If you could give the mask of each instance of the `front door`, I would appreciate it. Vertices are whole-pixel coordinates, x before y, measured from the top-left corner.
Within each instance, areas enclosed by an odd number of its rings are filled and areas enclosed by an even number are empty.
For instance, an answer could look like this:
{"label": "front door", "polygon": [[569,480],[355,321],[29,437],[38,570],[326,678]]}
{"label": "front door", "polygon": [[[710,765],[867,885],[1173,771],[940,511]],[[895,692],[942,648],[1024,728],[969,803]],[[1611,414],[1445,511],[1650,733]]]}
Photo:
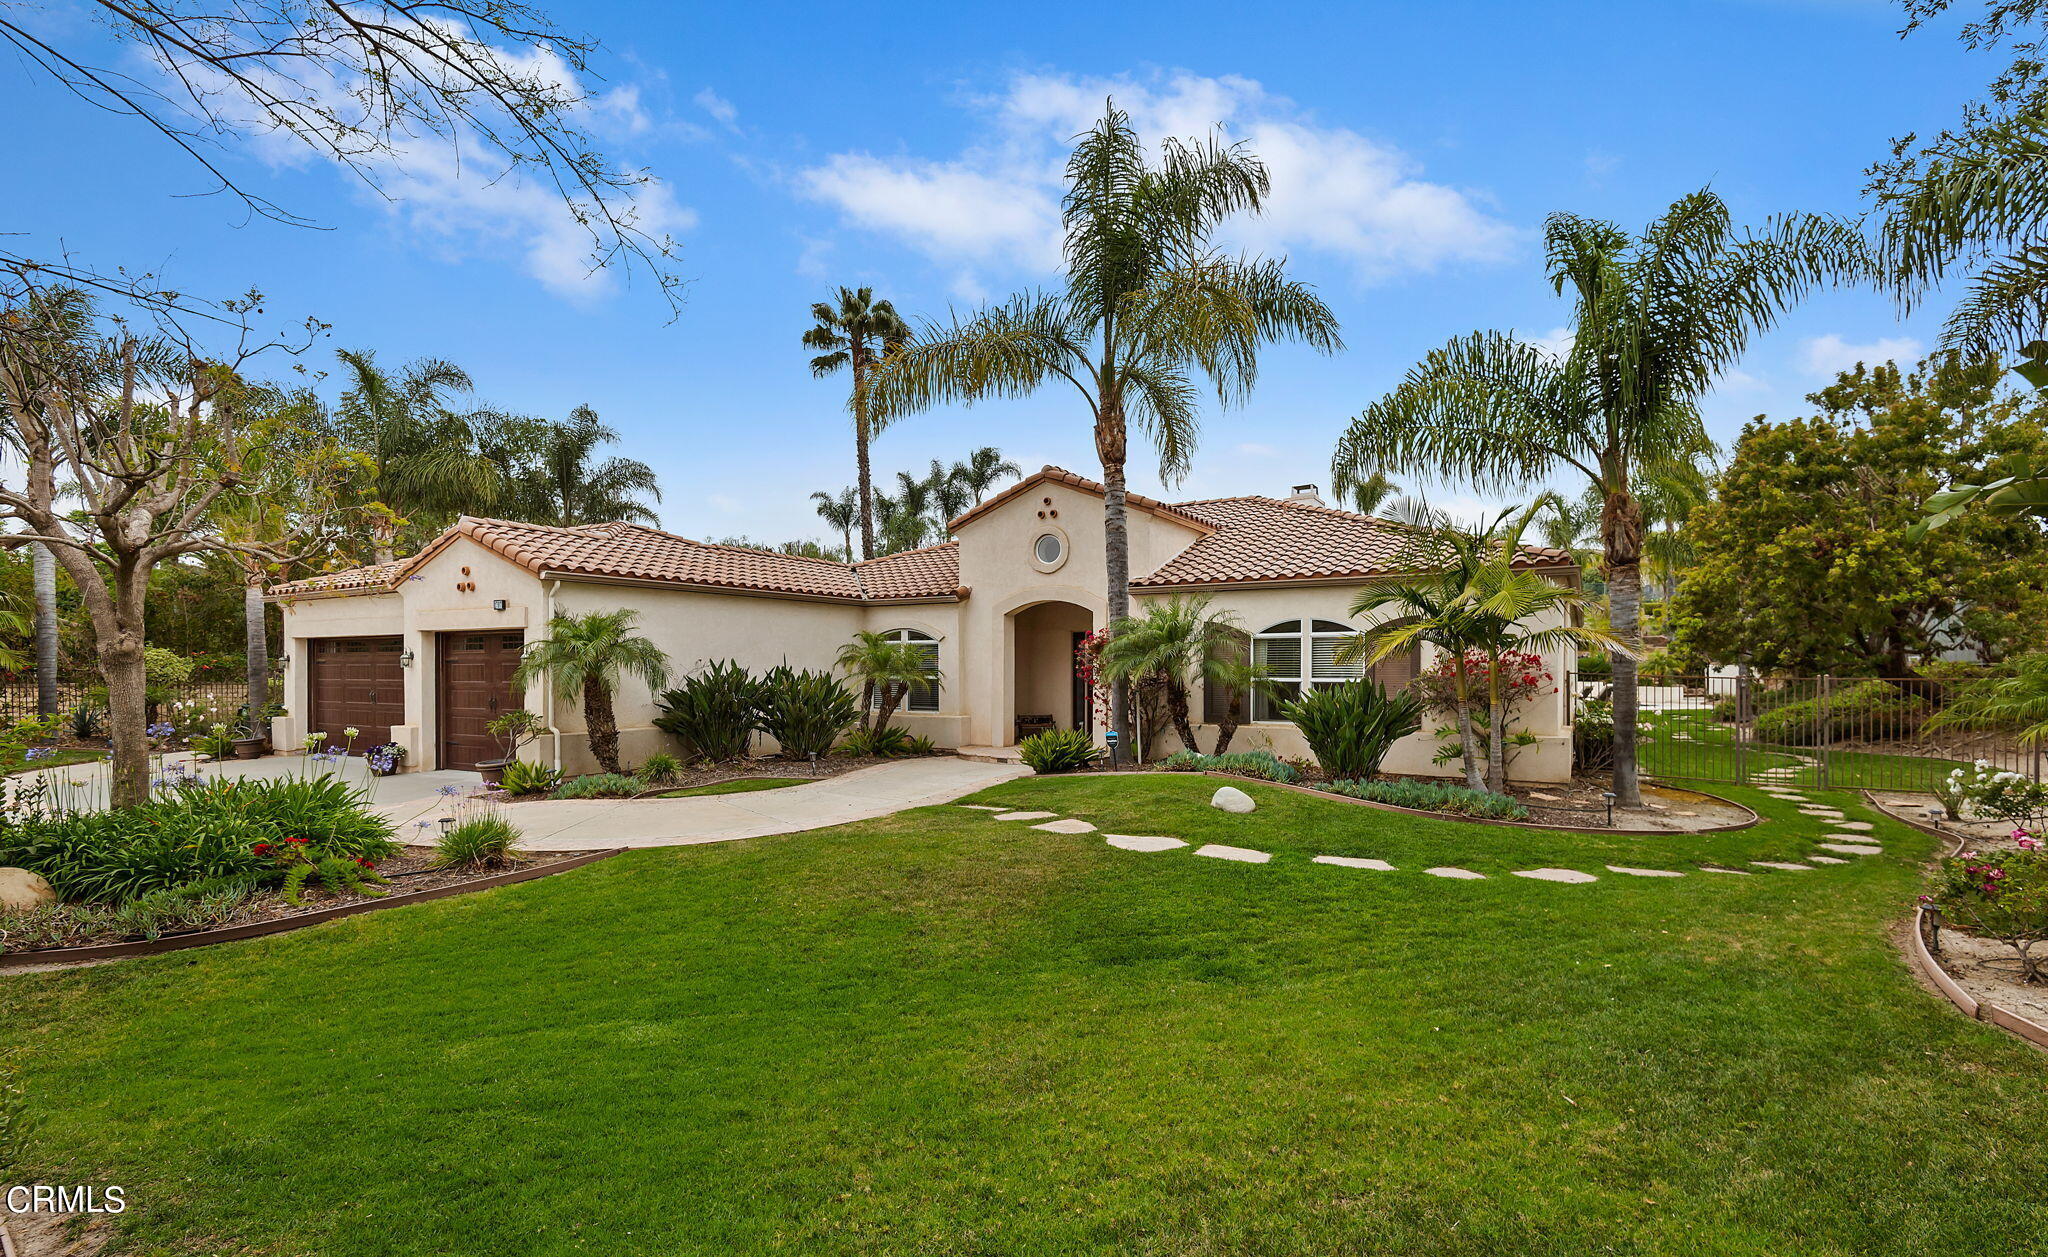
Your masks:
{"label": "front door", "polygon": [[499,758],[504,751],[501,744],[486,727],[503,712],[521,706],[521,699],[512,689],[511,678],[523,650],[523,632],[439,633],[437,640],[439,767],[451,769],[473,769],[482,761]]}

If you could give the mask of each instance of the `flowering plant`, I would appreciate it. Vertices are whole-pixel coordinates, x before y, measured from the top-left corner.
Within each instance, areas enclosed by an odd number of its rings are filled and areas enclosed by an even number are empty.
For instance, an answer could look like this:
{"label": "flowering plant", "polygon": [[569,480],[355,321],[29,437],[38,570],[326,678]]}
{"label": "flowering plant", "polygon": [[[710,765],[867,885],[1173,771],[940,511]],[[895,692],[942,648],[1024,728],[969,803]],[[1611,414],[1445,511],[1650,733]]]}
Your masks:
{"label": "flowering plant", "polygon": [[[1490,700],[1495,676],[1495,663],[1484,651],[1470,650],[1461,656],[1443,655],[1418,677],[1414,687],[1429,711],[1453,718],[1451,722],[1432,731],[1441,741],[1433,760],[1438,764],[1447,764],[1463,757],[1462,741],[1455,723],[1460,668],[1474,709],[1473,717],[1480,751],[1484,758],[1491,740]],[[1498,657],[1499,690],[1506,713],[1506,759],[1511,764],[1514,752],[1540,741],[1534,735],[1515,727],[1515,709],[1541,694],[1559,692],[1554,675],[1546,669],[1540,654],[1508,650]]]}
{"label": "flowering plant", "polygon": [[1963,806],[1978,815],[2016,822],[2048,813],[2048,784],[2034,781],[2019,773],[1995,768],[1988,760],[1979,759],[1970,767],[1953,769],[1938,793],[1947,807],[1957,813]]}
{"label": "flowering plant", "polygon": [[1966,851],[1943,862],[1940,880],[1931,898],[1950,924],[1975,936],[1997,940],[2012,948],[2019,958],[2024,982],[2048,980],[2043,958],[2034,955],[2034,949],[2048,939],[2048,854],[2035,845],[2017,851],[1989,853]]}
{"label": "flowering plant", "polygon": [[282,896],[286,903],[301,907],[305,885],[311,880],[333,895],[354,892],[372,896],[382,896],[388,892],[377,888],[389,885],[388,880],[376,872],[370,858],[326,852],[305,837],[292,836],[275,843],[263,841],[251,845],[251,853],[275,869],[283,870]]}
{"label": "flowering plant", "polygon": [[397,766],[406,758],[407,752],[406,748],[394,742],[387,742],[371,748],[367,753],[367,762],[370,769],[378,774],[386,774],[396,771]]}

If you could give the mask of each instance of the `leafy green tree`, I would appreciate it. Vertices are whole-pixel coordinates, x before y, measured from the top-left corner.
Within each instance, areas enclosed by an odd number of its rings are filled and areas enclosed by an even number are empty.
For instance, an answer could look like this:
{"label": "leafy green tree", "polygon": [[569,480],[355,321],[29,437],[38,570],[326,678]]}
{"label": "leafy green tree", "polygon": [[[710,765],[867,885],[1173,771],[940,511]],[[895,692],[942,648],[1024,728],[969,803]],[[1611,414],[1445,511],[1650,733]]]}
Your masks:
{"label": "leafy green tree", "polygon": [[917,643],[893,641],[882,632],[860,631],[836,653],[836,666],[862,687],[862,731],[877,732],[886,729],[897,708],[913,689],[943,684],[926,648]]}
{"label": "leafy green tree", "polygon": [[1243,635],[1233,614],[1211,610],[1211,600],[1204,596],[1178,596],[1147,602],[1141,614],[1112,622],[1099,653],[1101,676],[1112,681],[1135,682],[1155,680],[1161,685],[1170,721],[1185,749],[1200,751],[1191,722],[1191,686],[1199,681],[1214,680],[1226,683],[1244,679],[1229,666],[1241,655]]}
{"label": "leafy green tree", "polygon": [[453,364],[434,359],[418,359],[394,375],[377,364],[373,350],[339,350],[345,388],[335,413],[340,439],[369,458],[371,474],[367,497],[377,509],[370,528],[374,562],[390,562],[396,555],[399,532],[409,525],[427,532],[438,531],[453,514],[484,509],[496,501],[504,486],[501,466],[478,449],[471,417],[449,409],[454,396],[473,387],[467,374]]}
{"label": "leafy green tree", "polygon": [[619,432],[602,423],[593,408],[579,404],[563,422],[535,421],[516,417],[491,426],[490,437],[480,443],[484,451],[501,469],[503,512],[513,518],[561,527],[622,521],[654,525],[660,521],[646,500],[661,501],[657,476],[644,461],[620,457],[598,458],[599,448],[619,441]]}
{"label": "leafy green tree", "polygon": [[972,504],[979,504],[1002,479],[1020,477],[1022,470],[1015,462],[1005,458],[997,447],[983,446],[972,451],[966,460],[954,464],[950,475],[970,493]]}
{"label": "leafy green tree", "polygon": [[525,688],[543,677],[562,701],[581,701],[591,752],[606,773],[620,773],[614,696],[621,679],[638,678],[653,692],[664,686],[669,674],[667,658],[655,644],[635,633],[637,611],[621,608],[613,611],[555,615],[548,624],[546,639],[528,645],[512,678],[514,688]]}
{"label": "leafy green tree", "polygon": [[[1063,205],[1065,290],[1026,293],[923,332],[877,371],[873,387],[879,409],[894,416],[945,403],[1027,395],[1054,380],[1073,386],[1088,409],[1103,477],[1108,620],[1130,615],[1126,469],[1130,426],[1149,437],[1159,454],[1161,477],[1172,483],[1186,472],[1198,433],[1196,372],[1210,381],[1222,405],[1242,401],[1256,383],[1259,347],[1279,340],[1299,340],[1324,353],[1340,348],[1336,317],[1308,286],[1290,279],[1279,261],[1228,257],[1211,247],[1211,235],[1231,215],[1258,212],[1270,188],[1266,167],[1241,145],[1167,139],[1155,166],[1125,113],[1110,104],[1101,120],[1081,136],[1067,166]],[[1116,686],[1112,722],[1129,745],[1128,686]]]}
{"label": "leafy green tree", "polygon": [[1759,419],[1746,427],[1717,486],[1717,499],[1699,510],[1690,528],[1698,559],[1674,602],[1675,647],[1684,657],[1796,672],[1905,676],[1914,656],[1966,645],[1988,661],[2047,641],[2048,542],[2033,522],[1974,513],[1914,540],[1913,526],[1940,484],[2048,453],[2048,401],[2001,387],[1997,362],[1942,354],[1906,374],[1891,364],[1843,372],[1834,384],[1811,396],[1817,415],[1780,422]]}
{"label": "leafy green tree", "polygon": [[1374,516],[1402,494],[1398,484],[1382,472],[1375,471],[1346,486],[1340,495],[1355,512]]}
{"label": "leafy green tree", "polygon": [[871,405],[868,378],[876,364],[908,340],[912,332],[889,300],[875,300],[872,288],[864,286],[858,289],[838,288],[836,303],[820,302],[812,306],[813,327],[803,333],[802,344],[807,348],[826,351],[810,359],[812,374],[820,378],[847,369],[852,383],[849,407],[854,418],[862,559],[876,557],[876,524],[870,446],[886,419]]}
{"label": "leafy green tree", "polygon": [[[1544,230],[1550,286],[1572,300],[1572,345],[1561,356],[1497,332],[1476,332],[1435,351],[1349,425],[1332,466],[1339,491],[1381,470],[1456,476],[1484,490],[1515,491],[1573,473],[1584,477],[1603,502],[1600,531],[1613,631],[1633,651],[1639,642],[1645,516],[1636,495],[1637,480],[1648,472],[1695,462],[1712,451],[1697,410],[1698,399],[1784,311],[1822,283],[1863,278],[1869,273],[1867,247],[1853,225],[1830,217],[1788,214],[1755,231],[1737,229],[1720,197],[1705,189],[1679,199],[1637,236],[1609,222],[1563,213],[1550,215]],[[1614,789],[1621,806],[1640,807],[1636,742],[1638,700],[1634,660],[1623,654],[1614,667]]]}

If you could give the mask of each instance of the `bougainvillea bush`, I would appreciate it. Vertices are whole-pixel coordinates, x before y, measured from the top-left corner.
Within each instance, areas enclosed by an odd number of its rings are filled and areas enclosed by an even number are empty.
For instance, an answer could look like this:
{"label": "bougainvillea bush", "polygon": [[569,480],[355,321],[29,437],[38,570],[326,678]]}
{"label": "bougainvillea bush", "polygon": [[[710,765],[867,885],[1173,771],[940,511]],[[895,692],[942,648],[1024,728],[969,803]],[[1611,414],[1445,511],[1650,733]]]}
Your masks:
{"label": "bougainvillea bush", "polygon": [[[1458,672],[1462,664],[1473,706],[1474,730],[1481,759],[1485,759],[1490,739],[1490,699],[1495,669],[1485,653],[1474,650],[1460,657],[1445,655],[1417,678],[1414,688],[1429,712],[1451,718],[1451,723],[1437,727],[1432,733],[1441,740],[1433,761],[1444,765],[1462,758],[1462,745],[1456,724]],[[1511,764],[1516,751],[1539,741],[1536,737],[1516,727],[1518,708],[1539,695],[1559,692],[1554,676],[1545,666],[1541,655],[1510,650],[1499,657],[1499,689],[1506,716],[1506,762]]]}
{"label": "bougainvillea bush", "polygon": [[2048,978],[2043,959],[2035,950],[2048,941],[2048,852],[2032,837],[2022,837],[2016,850],[1992,853],[1966,852],[1944,861],[1935,893],[1927,897],[1951,925],[1977,937],[1996,940],[2012,948],[2020,960],[2024,982],[2038,982]]}

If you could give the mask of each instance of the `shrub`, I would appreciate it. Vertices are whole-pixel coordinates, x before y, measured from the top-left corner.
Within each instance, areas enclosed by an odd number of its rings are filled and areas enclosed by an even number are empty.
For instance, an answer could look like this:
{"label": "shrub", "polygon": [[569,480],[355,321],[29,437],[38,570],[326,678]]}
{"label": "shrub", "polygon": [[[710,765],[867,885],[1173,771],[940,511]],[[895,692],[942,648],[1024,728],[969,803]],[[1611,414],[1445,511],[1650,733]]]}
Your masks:
{"label": "shrub", "polygon": [[757,709],[762,693],[762,682],[735,661],[715,661],[656,699],[663,712],[653,720],[656,726],[678,737],[691,757],[719,761],[744,758],[749,752],[751,736],[757,726]]}
{"label": "shrub", "polygon": [[119,905],[59,904],[0,914],[0,950],[35,950],[131,940],[150,940],[167,935],[217,927],[233,920],[248,897],[264,880],[259,874],[246,877],[211,879],[153,891]]}
{"label": "shrub", "polygon": [[296,838],[323,857],[378,859],[396,850],[389,821],[366,809],[364,794],[329,775],[311,778],[213,780],[165,793],[133,808],[58,816],[33,812],[0,820],[0,864],[27,868],[44,876],[63,899],[118,904],[153,891],[205,879],[265,875],[279,872],[267,851]]}
{"label": "shrub", "polygon": [[520,796],[549,793],[562,784],[562,773],[550,767],[525,760],[513,760],[505,765],[500,778],[500,786],[511,795]]}
{"label": "shrub", "polygon": [[269,862],[272,870],[279,874],[283,900],[293,906],[301,906],[303,889],[310,880],[335,895],[354,891],[376,896],[387,892],[372,888],[387,885],[386,879],[376,873],[367,857],[348,857],[322,849],[303,838],[289,837],[279,844],[260,842],[255,845],[256,854]]}
{"label": "shrub", "polygon": [[69,718],[69,725],[74,738],[81,741],[96,741],[107,737],[107,713],[105,707],[82,703],[72,709]]}
{"label": "shrub", "polygon": [[1603,652],[1582,653],[1577,660],[1576,678],[1585,681],[1610,679],[1612,675],[1612,665],[1609,656]]}
{"label": "shrub", "polygon": [[1299,781],[1300,773],[1296,768],[1280,760],[1269,751],[1259,750],[1229,753],[1221,755],[1206,754],[1183,749],[1160,762],[1162,770],[1182,772],[1215,771],[1289,784]]}
{"label": "shrub", "polygon": [[1322,788],[1341,795],[1413,809],[1492,819],[1524,820],[1529,816],[1527,807],[1512,797],[1451,784],[1402,780],[1382,781],[1332,781]]}
{"label": "shrub", "polygon": [[611,773],[598,773],[567,779],[554,790],[553,797],[557,799],[582,799],[631,797],[644,791],[648,784],[638,777]]}
{"label": "shrub", "polygon": [[2048,939],[2048,855],[2037,844],[2030,849],[1990,854],[1967,852],[1943,861],[1940,880],[1931,899],[1949,922],[1970,934],[2006,943],[2019,957],[2026,982],[2048,980],[2048,966],[2033,950]]}
{"label": "shrub", "polygon": [[1843,688],[1824,699],[1818,696],[1778,705],[1757,715],[1755,727],[1757,741],[1782,745],[1805,746],[1819,744],[1825,731],[1827,740],[1876,739],[1911,734],[1932,715],[1932,705],[1923,698],[1906,693],[1882,680],[1870,680]]}
{"label": "shrub", "polygon": [[904,755],[929,756],[937,754],[939,749],[931,737],[924,735],[917,735],[909,738],[905,744]]}
{"label": "shrub", "polygon": [[2016,772],[1996,769],[1988,760],[1979,759],[1968,769],[1953,769],[1937,793],[1950,813],[1956,815],[1960,806],[1979,816],[2017,822],[2029,819],[2048,811],[2048,784],[2036,782]]}
{"label": "shrub", "polygon": [[518,835],[516,828],[500,814],[486,813],[464,820],[442,835],[437,844],[436,865],[441,867],[502,868],[516,863],[517,857],[514,848]]}
{"label": "shrub", "polygon": [[849,756],[891,758],[909,753],[911,738],[908,731],[899,726],[890,726],[877,730],[854,729],[839,745],[840,752]]}
{"label": "shrub", "polygon": [[647,757],[636,775],[651,785],[659,785],[671,783],[680,776],[683,769],[681,762],[674,756],[666,753],[656,753]]}
{"label": "shrub", "polygon": [[1284,716],[1298,727],[1327,775],[1343,778],[1367,777],[1376,773],[1394,743],[1420,729],[1422,705],[1419,697],[1405,693],[1390,696],[1377,681],[1361,679],[1315,688],[1282,708]]}
{"label": "shrub", "polygon": [[1024,739],[1019,747],[1023,762],[1040,774],[1052,774],[1076,771],[1090,767],[1106,753],[1094,744],[1088,734],[1075,730],[1047,730]]}
{"label": "shrub", "polygon": [[1573,764],[1577,769],[1596,770],[1611,767],[1613,759],[1613,727],[1612,702],[1608,699],[1585,699],[1577,702],[1573,715]]}
{"label": "shrub", "polygon": [[782,665],[769,671],[761,680],[756,712],[758,728],[775,738],[783,755],[798,759],[827,754],[841,733],[859,718],[859,700],[837,677],[827,672],[801,671]]}
{"label": "shrub", "polygon": [[228,725],[218,723],[211,726],[206,734],[200,735],[192,739],[191,746],[195,752],[218,759],[225,758],[232,754],[233,740],[229,735]]}

